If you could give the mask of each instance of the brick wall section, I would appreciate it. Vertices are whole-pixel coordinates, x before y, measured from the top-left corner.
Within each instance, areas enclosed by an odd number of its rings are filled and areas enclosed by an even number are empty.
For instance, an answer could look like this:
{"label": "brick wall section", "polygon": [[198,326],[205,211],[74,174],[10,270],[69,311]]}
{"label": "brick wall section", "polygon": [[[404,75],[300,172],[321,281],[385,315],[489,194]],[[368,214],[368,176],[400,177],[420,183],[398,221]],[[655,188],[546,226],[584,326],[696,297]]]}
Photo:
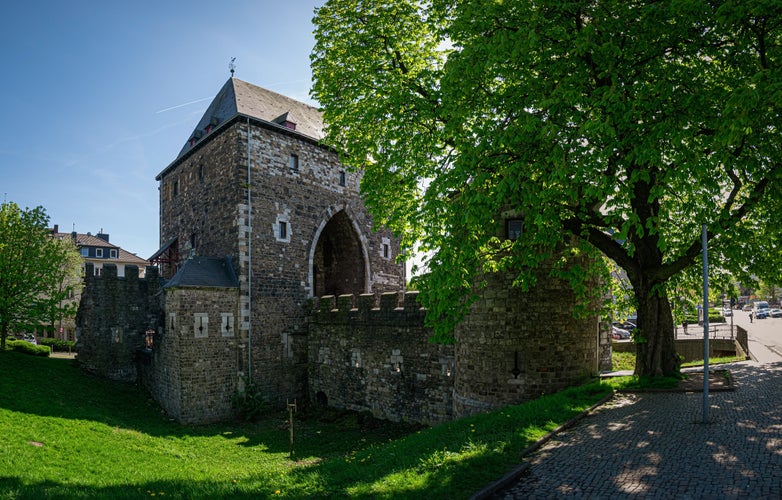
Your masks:
{"label": "brick wall section", "polygon": [[548,277],[545,269],[540,269],[536,287],[527,293],[512,285],[513,276],[500,274],[487,274],[479,278],[489,283],[484,294],[472,305],[468,315],[456,329],[454,410],[455,418],[511,404],[516,404],[575,385],[598,373],[601,342],[600,323],[595,315],[582,319],[574,318],[572,312],[576,298],[568,284]]}
{"label": "brick wall section", "polygon": [[[314,309],[309,321],[309,345],[310,367],[309,378],[310,400],[338,408],[370,412],[376,416],[394,421],[408,421],[432,424],[452,420],[453,347],[428,343],[431,332],[423,326],[424,311],[417,302],[417,291],[404,294],[388,293],[381,295],[377,304],[375,295],[324,297],[314,303]],[[400,294],[404,299],[399,303]]]}
{"label": "brick wall section", "polygon": [[238,313],[238,289],[195,288],[166,289],[166,324],[157,337],[143,376],[145,386],[168,414],[182,423],[209,423],[224,420],[233,416],[231,397],[241,385],[239,366],[244,356],[244,348],[236,330]]}
{"label": "brick wall section", "polygon": [[124,277],[117,277],[116,264],[103,264],[102,276],[94,276],[93,264],[86,263],[85,284],[77,314],[78,362],[85,370],[113,380],[132,382],[137,381],[137,349],[144,347],[144,334],[148,328],[156,329],[161,322],[163,309],[160,278],[155,267],[146,268],[146,278],[139,278],[137,266],[126,266]]}

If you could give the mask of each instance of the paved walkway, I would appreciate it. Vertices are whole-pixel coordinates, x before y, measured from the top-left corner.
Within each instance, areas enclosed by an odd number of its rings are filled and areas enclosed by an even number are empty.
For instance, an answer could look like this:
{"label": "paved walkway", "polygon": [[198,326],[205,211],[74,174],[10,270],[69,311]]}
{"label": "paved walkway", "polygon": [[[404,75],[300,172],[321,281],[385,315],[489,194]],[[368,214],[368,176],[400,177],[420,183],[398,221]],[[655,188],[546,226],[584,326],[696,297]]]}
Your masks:
{"label": "paved walkway", "polygon": [[782,499],[782,362],[760,364],[754,360],[728,365],[734,377],[736,390],[728,392],[709,392],[708,422],[703,421],[703,392],[618,394],[613,399],[524,459],[524,463],[493,493],[481,497],[504,499],[585,498],[718,499],[748,498],[755,499]]}

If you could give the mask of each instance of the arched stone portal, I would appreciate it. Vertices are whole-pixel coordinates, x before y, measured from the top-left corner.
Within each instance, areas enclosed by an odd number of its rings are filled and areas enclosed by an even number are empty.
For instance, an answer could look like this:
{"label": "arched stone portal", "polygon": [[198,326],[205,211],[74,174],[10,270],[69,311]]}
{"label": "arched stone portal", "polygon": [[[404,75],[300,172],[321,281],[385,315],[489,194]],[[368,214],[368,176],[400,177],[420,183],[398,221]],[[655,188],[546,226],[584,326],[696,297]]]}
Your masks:
{"label": "arched stone portal", "polygon": [[341,210],[332,217],[320,233],[313,258],[313,291],[315,296],[351,294],[360,294],[366,292],[366,265],[360,239],[354,228],[352,223],[345,211]]}

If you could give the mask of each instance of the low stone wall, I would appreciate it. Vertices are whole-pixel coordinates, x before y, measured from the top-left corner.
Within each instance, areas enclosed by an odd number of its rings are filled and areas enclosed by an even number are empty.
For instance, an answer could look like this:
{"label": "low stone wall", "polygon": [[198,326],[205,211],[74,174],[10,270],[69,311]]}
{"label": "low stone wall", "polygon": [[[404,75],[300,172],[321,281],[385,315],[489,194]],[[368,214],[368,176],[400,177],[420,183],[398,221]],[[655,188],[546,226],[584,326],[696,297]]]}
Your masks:
{"label": "low stone wall", "polygon": [[353,295],[328,296],[313,300],[313,310],[309,322],[309,392],[311,401],[337,408],[371,412],[375,416],[394,421],[406,421],[433,424],[451,420],[454,361],[453,346],[433,344],[428,341],[431,331],[423,326],[424,311],[417,302],[417,292],[406,292],[399,304],[400,293],[383,293],[377,305],[373,294],[360,295],[356,300]]}
{"label": "low stone wall", "polygon": [[[709,339],[709,357],[747,356],[747,352],[742,347],[737,339]],[[683,357],[684,362],[703,360],[703,339],[694,339],[679,339],[675,340],[676,350],[679,355]],[[636,345],[632,342],[613,342],[613,352],[636,352]]]}

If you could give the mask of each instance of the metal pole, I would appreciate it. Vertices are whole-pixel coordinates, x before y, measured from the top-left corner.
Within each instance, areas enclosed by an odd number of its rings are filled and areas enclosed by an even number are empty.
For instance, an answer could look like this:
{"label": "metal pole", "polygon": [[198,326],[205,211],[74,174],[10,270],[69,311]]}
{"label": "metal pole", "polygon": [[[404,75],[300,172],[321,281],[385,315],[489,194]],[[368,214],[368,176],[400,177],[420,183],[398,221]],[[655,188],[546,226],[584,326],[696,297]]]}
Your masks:
{"label": "metal pole", "polygon": [[703,289],[703,332],[704,344],[703,385],[703,422],[707,424],[709,405],[708,400],[709,378],[709,364],[708,315],[708,268],[707,245],[707,231],[706,224],[702,224],[702,229]]}

